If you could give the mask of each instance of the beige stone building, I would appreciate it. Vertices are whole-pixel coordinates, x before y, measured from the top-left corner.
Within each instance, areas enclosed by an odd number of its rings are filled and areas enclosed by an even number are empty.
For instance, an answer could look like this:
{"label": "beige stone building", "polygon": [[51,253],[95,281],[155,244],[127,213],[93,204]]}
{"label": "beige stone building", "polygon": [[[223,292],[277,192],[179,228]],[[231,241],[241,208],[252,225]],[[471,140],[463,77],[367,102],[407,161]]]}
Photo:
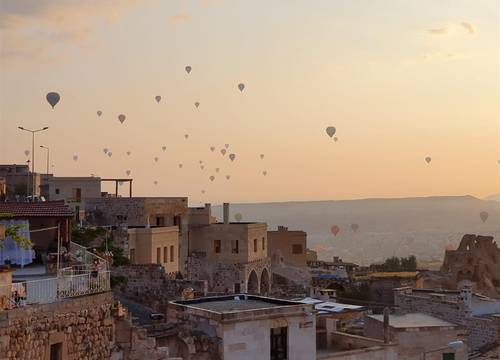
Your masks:
{"label": "beige stone building", "polygon": [[209,204],[202,208],[190,209],[189,218],[188,250],[189,254],[188,279],[197,280],[208,280],[211,291],[239,293],[243,292],[268,294],[271,286],[271,278],[270,259],[268,255],[267,224],[263,223],[240,222],[234,223],[229,222],[229,204],[224,204],[224,219],[222,223],[215,222],[211,214],[211,208]]}
{"label": "beige stone building", "polygon": [[277,231],[268,231],[267,236],[268,236],[269,248],[268,253],[272,260],[273,264],[282,264],[300,267],[307,267],[307,257],[306,253],[307,247],[307,233],[303,231],[294,231],[288,230],[288,227],[282,226],[278,226]]}
{"label": "beige stone building", "polygon": [[167,227],[148,227],[128,228],[130,255],[130,259],[133,264],[157,264],[162,265],[165,269],[166,273],[174,273],[179,271],[179,231],[177,226],[171,226]]}

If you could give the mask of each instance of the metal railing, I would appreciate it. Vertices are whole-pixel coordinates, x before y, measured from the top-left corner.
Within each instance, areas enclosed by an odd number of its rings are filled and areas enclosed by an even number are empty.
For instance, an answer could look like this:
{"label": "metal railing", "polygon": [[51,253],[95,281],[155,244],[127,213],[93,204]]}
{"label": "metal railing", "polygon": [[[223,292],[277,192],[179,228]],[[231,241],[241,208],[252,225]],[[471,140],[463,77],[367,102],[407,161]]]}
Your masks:
{"label": "metal railing", "polygon": [[103,258],[87,250],[87,248],[74,242],[70,242],[70,252],[75,260],[84,264],[91,266],[97,265],[103,267],[103,270],[109,270],[109,266],[107,261]]}
{"label": "metal railing", "polygon": [[94,294],[109,291],[111,287],[110,284],[110,271],[91,271],[86,273],[78,275],[65,276],[29,281],[15,283],[0,286],[0,311],[35,304],[44,304],[56,302],[65,299],[74,297]]}

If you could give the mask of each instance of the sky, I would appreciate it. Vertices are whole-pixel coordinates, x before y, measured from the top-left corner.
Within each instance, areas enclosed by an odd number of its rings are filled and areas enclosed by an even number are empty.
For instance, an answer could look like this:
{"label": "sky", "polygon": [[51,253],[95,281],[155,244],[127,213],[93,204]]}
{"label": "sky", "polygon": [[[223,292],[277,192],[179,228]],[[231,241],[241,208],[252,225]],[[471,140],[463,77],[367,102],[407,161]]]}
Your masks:
{"label": "sky", "polygon": [[[45,172],[46,153],[39,145],[50,147],[50,171],[59,176],[127,177],[127,169],[134,180],[134,196],[189,196],[191,204],[228,201],[247,202],[427,196],[468,194],[479,197],[500,193],[500,6],[497,0],[302,0],[250,1],[236,0],[60,0],[0,0],[0,163],[25,163],[31,144],[31,135],[16,128],[22,126],[32,129],[50,126],[36,137],[35,170]],[[44,97],[53,90],[61,95],[60,101],[53,110]],[[335,126],[337,141],[327,135],[325,128]],[[118,114],[127,115],[123,125],[118,120]],[[237,89],[240,82],[246,86],[242,93]],[[124,183],[119,192],[128,194]],[[232,152],[236,157],[233,162],[227,157]]]}

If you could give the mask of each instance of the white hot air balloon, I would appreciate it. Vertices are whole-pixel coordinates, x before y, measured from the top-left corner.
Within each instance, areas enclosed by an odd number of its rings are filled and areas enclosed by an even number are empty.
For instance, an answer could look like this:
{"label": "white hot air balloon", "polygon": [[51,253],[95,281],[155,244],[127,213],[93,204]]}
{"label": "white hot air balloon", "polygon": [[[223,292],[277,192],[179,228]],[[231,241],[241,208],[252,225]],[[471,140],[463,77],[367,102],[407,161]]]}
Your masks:
{"label": "white hot air balloon", "polygon": [[326,128],[326,132],[328,136],[332,138],[336,132],[336,128],[332,126],[330,126]]}
{"label": "white hot air balloon", "polygon": [[220,151],[223,156],[225,155],[227,151],[225,150],[227,149],[221,149]]}
{"label": "white hot air balloon", "polygon": [[46,96],[46,100],[48,101],[52,108],[53,110],[55,106],[60,100],[60,95],[56,92],[49,92]]}
{"label": "white hot air balloon", "polygon": [[119,116],[118,114],[118,118],[121,124],[122,123],[123,125],[124,120],[125,122],[126,116],[124,114],[120,114]]}
{"label": "white hot air balloon", "polygon": [[209,177],[210,181],[214,181],[215,179],[215,175],[214,177],[213,175]]}
{"label": "white hot air balloon", "polygon": [[155,95],[155,99],[158,104],[161,100],[161,96],[157,95],[156,97]]}
{"label": "white hot air balloon", "polygon": [[240,91],[241,92],[244,90],[245,86],[243,83],[239,83],[238,86],[238,88]]}
{"label": "white hot air balloon", "polygon": [[234,161],[236,157],[237,156],[233,153],[229,154],[229,159],[232,161]]}
{"label": "white hot air balloon", "polygon": [[98,109],[97,114],[99,117],[102,115],[102,111],[100,110],[99,111]]}
{"label": "white hot air balloon", "polygon": [[188,65],[189,66],[185,66],[185,70],[187,73],[188,74],[191,72],[192,68],[192,67]]}
{"label": "white hot air balloon", "polygon": [[432,158],[428,156],[425,158],[425,161],[429,164],[432,160]]}

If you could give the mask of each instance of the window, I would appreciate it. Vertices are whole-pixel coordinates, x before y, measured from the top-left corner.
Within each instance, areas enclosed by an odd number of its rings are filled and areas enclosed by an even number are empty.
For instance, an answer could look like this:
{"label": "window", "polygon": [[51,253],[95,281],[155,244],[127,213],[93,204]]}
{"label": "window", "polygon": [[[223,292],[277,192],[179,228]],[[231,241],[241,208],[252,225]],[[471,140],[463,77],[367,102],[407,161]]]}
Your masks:
{"label": "window", "polygon": [[239,240],[231,240],[232,249],[232,253],[237,254],[239,253]]}
{"label": "window", "polygon": [[234,286],[234,293],[237,294],[241,292],[241,288],[240,283],[235,283]]}
{"label": "window", "polygon": [[182,216],[177,215],[175,217],[174,215],[173,222],[174,226],[177,226],[179,230],[179,234],[182,234],[181,217]]}
{"label": "window", "polygon": [[302,244],[293,244],[292,247],[292,254],[301,254],[303,253],[303,249]]}
{"label": "window", "polygon": [[174,247],[172,244],[170,247],[170,262],[174,262]]}
{"label": "window", "polygon": [[51,344],[50,347],[50,360],[62,360],[62,343],[58,343],[54,344]]}
{"label": "window", "polygon": [[287,360],[287,327],[280,327],[278,328],[271,328],[270,335],[270,341],[271,339],[270,346],[271,344],[270,350],[271,354],[270,359],[273,360]]}
{"label": "window", "polygon": [[168,247],[164,247],[163,250],[163,261],[165,264],[168,260]]}
{"label": "window", "polygon": [[265,250],[265,237],[262,237],[262,250]]}
{"label": "window", "polygon": [[443,353],[442,356],[442,360],[455,360],[455,354],[453,353]]}
{"label": "window", "polygon": [[257,252],[257,239],[254,239],[254,252]]}
{"label": "window", "polygon": [[135,249],[130,249],[130,259],[131,263],[135,263]]}
{"label": "window", "polygon": [[55,189],[55,193],[57,196],[60,192],[60,189],[58,188]]}
{"label": "window", "polygon": [[156,216],[156,226],[165,226],[165,220],[163,216]]}
{"label": "window", "polygon": [[161,249],[159,246],[156,250],[156,260],[157,264],[161,264]]}
{"label": "window", "polygon": [[216,253],[220,253],[221,251],[221,240],[214,240],[214,252]]}
{"label": "window", "polygon": [[81,202],[81,198],[82,194],[81,188],[73,188],[73,197],[74,201],[79,202]]}

